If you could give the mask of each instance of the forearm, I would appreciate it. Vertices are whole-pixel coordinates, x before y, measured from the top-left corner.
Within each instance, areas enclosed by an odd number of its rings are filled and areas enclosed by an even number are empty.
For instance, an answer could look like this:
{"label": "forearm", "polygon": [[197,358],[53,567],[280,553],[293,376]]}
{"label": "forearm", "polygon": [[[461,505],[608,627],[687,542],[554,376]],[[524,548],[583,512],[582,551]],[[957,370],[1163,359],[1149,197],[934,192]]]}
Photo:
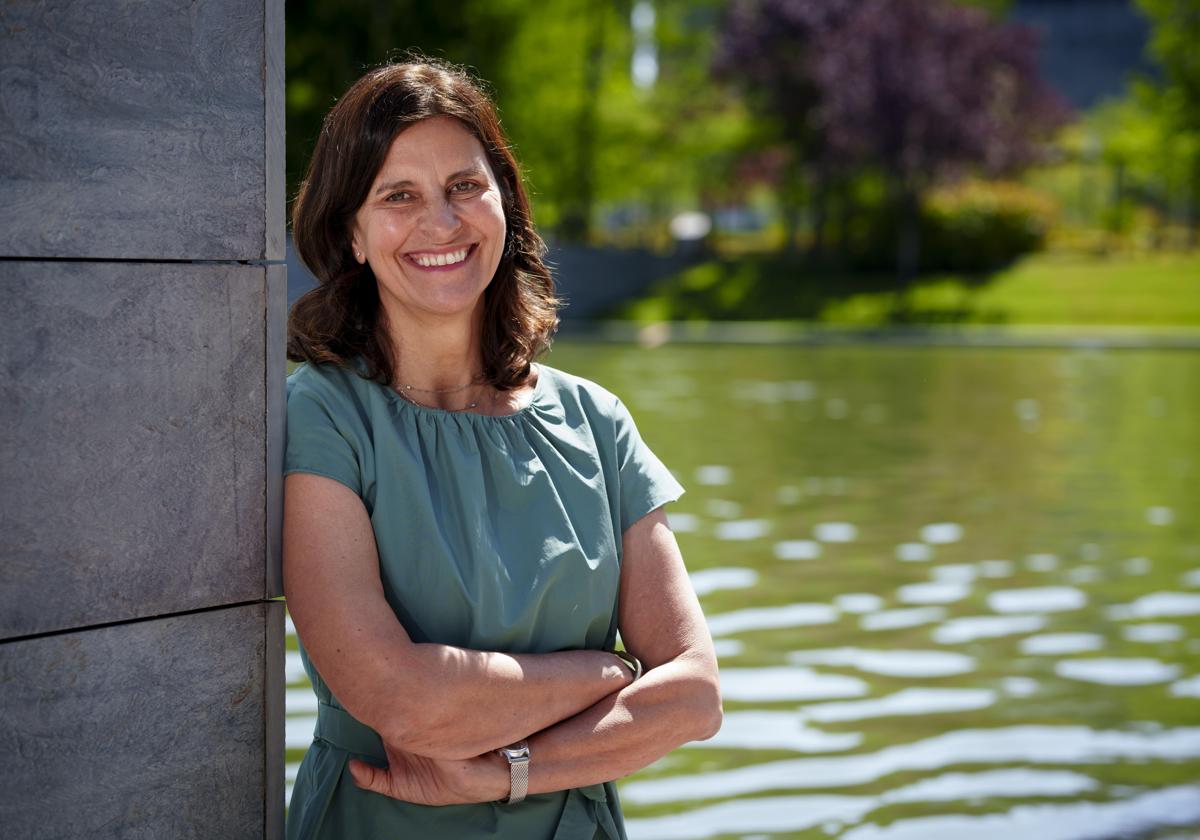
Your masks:
{"label": "forearm", "polygon": [[581,650],[541,654],[511,654],[471,650],[438,644],[415,644],[405,653],[403,667],[384,672],[369,689],[365,722],[375,727],[388,743],[416,754],[439,758],[463,758],[474,756],[513,742],[573,716],[631,683],[630,670],[611,653]]}
{"label": "forearm", "polygon": [[530,792],[539,793],[578,787],[618,779],[650,764],[686,742],[711,738],[721,726],[720,686],[709,660],[702,656],[689,657],[684,655],[647,672],[641,679],[615,694],[609,695],[580,713],[531,736]]}

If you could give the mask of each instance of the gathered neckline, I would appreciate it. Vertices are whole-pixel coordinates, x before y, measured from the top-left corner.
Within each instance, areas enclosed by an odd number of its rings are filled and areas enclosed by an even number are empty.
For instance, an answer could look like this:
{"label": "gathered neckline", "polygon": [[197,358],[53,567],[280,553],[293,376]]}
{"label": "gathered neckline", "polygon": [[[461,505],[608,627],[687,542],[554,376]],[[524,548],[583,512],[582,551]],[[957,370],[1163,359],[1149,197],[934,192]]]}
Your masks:
{"label": "gathered neckline", "polygon": [[533,363],[538,375],[528,399],[526,403],[511,413],[498,415],[486,414],[468,410],[448,410],[419,404],[407,399],[390,386],[381,386],[386,392],[391,400],[410,410],[436,416],[476,418],[481,421],[497,421],[510,420],[522,417],[533,409],[543,393],[543,384],[545,377],[546,367],[539,363]]}

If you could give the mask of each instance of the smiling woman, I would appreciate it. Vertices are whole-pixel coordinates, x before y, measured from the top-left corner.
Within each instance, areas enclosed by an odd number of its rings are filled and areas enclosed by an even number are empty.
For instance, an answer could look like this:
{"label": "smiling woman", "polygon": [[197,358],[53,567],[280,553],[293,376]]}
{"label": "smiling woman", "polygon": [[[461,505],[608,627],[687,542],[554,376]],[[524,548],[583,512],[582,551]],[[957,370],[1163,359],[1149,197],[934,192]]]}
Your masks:
{"label": "smiling woman", "polygon": [[[625,838],[613,780],[649,764],[686,741],[711,737],[721,721],[721,705],[712,643],[662,508],[684,490],[643,441],[621,400],[594,383],[535,362],[557,324],[555,293],[517,169],[490,101],[464,73],[444,65],[413,63],[381,67],[356,82],[328,115],[294,208],[294,242],[321,285],[295,303],[289,322],[288,357],[302,363],[288,379],[288,435],[285,468],[284,585],[305,665],[318,699],[317,731],[296,776],[287,827],[289,839],[402,837]],[[627,651],[614,652],[618,629]]]}

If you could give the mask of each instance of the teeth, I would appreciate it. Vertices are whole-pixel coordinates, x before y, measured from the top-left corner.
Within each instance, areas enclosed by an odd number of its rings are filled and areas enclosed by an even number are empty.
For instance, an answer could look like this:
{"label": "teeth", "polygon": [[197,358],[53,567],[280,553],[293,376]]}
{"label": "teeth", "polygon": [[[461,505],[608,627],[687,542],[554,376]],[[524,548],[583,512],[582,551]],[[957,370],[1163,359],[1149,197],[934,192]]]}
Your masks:
{"label": "teeth", "polygon": [[458,251],[446,254],[414,256],[414,260],[423,267],[429,267],[451,265],[461,262],[465,259],[469,250],[467,247]]}

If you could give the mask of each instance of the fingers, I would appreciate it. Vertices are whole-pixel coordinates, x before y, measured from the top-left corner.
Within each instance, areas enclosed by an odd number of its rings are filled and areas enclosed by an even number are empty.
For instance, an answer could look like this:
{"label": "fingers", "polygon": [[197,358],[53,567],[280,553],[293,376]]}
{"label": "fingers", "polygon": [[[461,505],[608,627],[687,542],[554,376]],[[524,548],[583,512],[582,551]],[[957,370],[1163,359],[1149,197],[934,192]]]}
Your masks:
{"label": "fingers", "polygon": [[378,793],[386,793],[387,770],[377,768],[363,761],[356,759],[351,759],[348,764],[349,771],[356,785],[360,788]]}

